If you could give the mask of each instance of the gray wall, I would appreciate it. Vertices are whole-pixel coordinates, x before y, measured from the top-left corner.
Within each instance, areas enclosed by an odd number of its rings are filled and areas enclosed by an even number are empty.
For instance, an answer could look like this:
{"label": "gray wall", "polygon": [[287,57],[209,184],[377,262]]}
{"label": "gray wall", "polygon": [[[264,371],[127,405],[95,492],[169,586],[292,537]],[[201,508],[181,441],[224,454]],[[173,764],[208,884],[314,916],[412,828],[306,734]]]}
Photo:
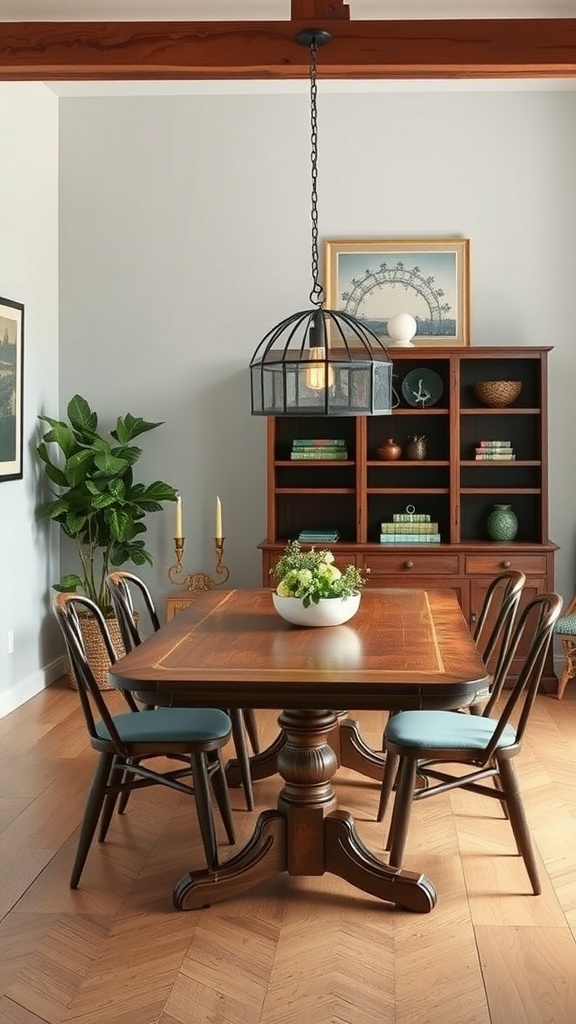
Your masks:
{"label": "gray wall", "polygon": [[[265,535],[265,421],[250,418],[247,366],[256,344],[270,326],[292,310],[307,307],[310,287],[309,162],[308,96],[301,94],[83,98],[61,100],[61,398],[81,390],[109,420],[125,410],[167,422],[146,444],[146,469],[178,486],[183,496],[187,570],[212,568],[213,504],[218,493],[224,505],[226,553],[233,585],[256,585],[261,577],[257,544]],[[571,333],[576,320],[574,279],[576,260],[573,243],[576,94],[568,91],[518,92],[509,84],[498,91],[448,91],[440,85],[381,91],[338,92],[333,83],[320,96],[320,227],[321,237],[390,238],[462,235],[471,239],[471,344],[551,345],[551,536],[562,548],[558,558],[557,586],[567,598],[575,584],[574,506],[566,468],[576,351]],[[149,521],[157,561],[148,578],[159,600],[166,591],[165,570],[172,560],[172,512]]]}
{"label": "gray wall", "polygon": [[[44,685],[60,670],[59,657],[60,644],[48,611],[51,598],[50,584],[58,570],[59,538],[46,528],[35,526],[35,510],[38,503],[38,469],[33,448],[39,410],[57,407],[58,395],[58,220],[57,187],[58,99],[41,84],[3,84],[0,88],[0,132],[2,155],[0,162],[0,296],[24,303],[24,479],[0,482],[0,717]],[[14,633],[14,652],[8,655],[7,631]]]}

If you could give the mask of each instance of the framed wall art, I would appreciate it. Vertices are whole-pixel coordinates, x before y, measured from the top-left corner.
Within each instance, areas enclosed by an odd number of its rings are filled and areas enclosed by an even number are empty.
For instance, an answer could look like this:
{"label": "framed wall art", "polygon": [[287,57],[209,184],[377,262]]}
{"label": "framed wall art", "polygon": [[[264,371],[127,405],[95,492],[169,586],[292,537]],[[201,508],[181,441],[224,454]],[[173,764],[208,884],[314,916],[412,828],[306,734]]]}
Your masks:
{"label": "framed wall art", "polygon": [[412,343],[417,346],[469,346],[469,240],[460,238],[371,240],[326,240],[324,244],[327,307],[346,312],[363,321],[385,344],[390,342],[386,326],[390,318],[401,313],[412,314],[418,327]]}
{"label": "framed wall art", "polygon": [[20,303],[4,298],[0,298],[0,481],[22,478],[23,472],[23,342],[24,306]]}

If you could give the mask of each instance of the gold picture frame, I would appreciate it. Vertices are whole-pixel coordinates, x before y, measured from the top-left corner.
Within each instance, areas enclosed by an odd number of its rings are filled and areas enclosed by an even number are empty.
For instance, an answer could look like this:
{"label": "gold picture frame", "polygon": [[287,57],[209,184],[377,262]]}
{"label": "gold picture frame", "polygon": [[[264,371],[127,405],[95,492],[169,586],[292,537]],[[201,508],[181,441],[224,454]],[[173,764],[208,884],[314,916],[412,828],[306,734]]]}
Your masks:
{"label": "gold picture frame", "polygon": [[385,344],[390,342],[386,327],[389,319],[397,313],[409,313],[416,319],[417,331],[412,340],[415,346],[463,347],[470,345],[469,330],[469,238],[429,238],[415,239],[355,240],[351,239],[324,240],[324,253],[326,306],[331,309],[346,312],[363,321]]}

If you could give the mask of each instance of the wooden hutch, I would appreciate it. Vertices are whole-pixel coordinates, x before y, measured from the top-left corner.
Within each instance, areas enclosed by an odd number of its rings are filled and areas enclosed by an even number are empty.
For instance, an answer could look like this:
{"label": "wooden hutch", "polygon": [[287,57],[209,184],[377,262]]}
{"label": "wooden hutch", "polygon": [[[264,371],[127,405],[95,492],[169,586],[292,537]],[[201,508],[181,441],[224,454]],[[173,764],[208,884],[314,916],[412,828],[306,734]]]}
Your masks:
{"label": "wooden hutch", "polygon": [[[526,573],[525,599],[554,588],[554,550],[548,534],[547,365],[548,347],[392,348],[394,390],[399,402],[390,415],[369,417],[271,417],[268,421],[267,454],[267,538],[261,544],[263,585],[271,586],[269,572],[290,539],[296,539],[302,529],[337,529],[339,542],[327,544],[341,564],[350,562],[370,568],[370,586],[454,589],[469,624],[473,626],[491,579],[504,568],[519,568]],[[409,505],[438,523],[442,542],[430,544],[380,544],[380,524],[405,511]],[[328,437],[345,439],[348,458],[340,461],[291,460],[293,439]],[[516,380],[522,384],[520,395],[509,407],[490,407],[480,403],[472,387],[477,381]],[[486,519],[494,503],[510,503],[520,522],[514,541],[496,542],[488,537]],[[442,395],[432,404],[416,407],[404,398],[402,383],[408,374],[417,369],[433,379]],[[426,436],[426,458],[419,460],[380,461],[377,452],[387,438],[395,438],[405,452],[408,436]],[[477,461],[475,451],[481,439],[509,440],[515,459]],[[546,689],[557,686],[550,658],[544,681]]]}

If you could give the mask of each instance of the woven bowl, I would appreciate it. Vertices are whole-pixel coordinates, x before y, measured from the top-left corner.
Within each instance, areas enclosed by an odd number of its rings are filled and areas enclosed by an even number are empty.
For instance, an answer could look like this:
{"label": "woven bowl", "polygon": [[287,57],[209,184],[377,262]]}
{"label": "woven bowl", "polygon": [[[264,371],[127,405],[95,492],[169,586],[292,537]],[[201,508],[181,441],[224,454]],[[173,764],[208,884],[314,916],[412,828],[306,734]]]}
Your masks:
{"label": "woven bowl", "polygon": [[505,407],[510,405],[519,397],[522,387],[521,381],[507,380],[493,380],[491,381],[482,381],[476,382],[473,386],[474,393],[478,400],[489,407]]}

